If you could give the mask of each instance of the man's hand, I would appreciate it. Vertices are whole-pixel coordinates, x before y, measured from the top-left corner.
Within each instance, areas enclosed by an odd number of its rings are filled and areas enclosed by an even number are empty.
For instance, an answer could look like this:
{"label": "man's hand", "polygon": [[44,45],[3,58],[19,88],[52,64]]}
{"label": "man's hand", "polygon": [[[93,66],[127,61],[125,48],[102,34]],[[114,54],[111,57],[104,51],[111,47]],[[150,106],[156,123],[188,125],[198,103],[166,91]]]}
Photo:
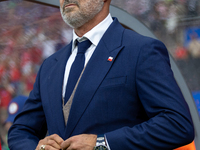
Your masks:
{"label": "man's hand", "polygon": [[82,134],[80,135],[79,135],[71,137],[63,142],[61,145],[61,149],[64,150],[73,150],[71,149],[76,150],[93,150],[94,146],[96,145],[97,135],[91,134]]}
{"label": "man's hand", "polygon": [[40,147],[43,145],[45,145],[45,150],[58,150],[62,149],[60,145],[61,145],[61,142],[62,144],[64,140],[59,136],[57,134],[53,134],[53,135],[48,136],[41,140],[39,142],[36,148],[36,150],[40,150]]}

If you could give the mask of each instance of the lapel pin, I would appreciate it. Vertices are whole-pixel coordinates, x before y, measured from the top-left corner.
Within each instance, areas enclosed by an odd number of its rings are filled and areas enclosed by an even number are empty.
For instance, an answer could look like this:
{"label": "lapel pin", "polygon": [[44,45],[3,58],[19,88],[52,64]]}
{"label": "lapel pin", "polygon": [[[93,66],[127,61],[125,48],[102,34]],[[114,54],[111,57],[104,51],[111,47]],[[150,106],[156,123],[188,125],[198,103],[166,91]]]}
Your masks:
{"label": "lapel pin", "polygon": [[109,57],[108,60],[109,61],[111,62],[113,59],[113,57]]}

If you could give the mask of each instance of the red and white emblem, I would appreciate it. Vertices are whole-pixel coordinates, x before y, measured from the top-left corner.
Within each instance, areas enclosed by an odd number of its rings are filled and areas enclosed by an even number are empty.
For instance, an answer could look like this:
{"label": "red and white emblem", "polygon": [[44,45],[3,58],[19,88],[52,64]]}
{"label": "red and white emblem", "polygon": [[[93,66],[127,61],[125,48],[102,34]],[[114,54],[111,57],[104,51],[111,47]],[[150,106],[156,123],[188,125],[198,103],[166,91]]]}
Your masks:
{"label": "red and white emblem", "polygon": [[108,60],[109,61],[111,62],[113,59],[113,57],[109,57]]}

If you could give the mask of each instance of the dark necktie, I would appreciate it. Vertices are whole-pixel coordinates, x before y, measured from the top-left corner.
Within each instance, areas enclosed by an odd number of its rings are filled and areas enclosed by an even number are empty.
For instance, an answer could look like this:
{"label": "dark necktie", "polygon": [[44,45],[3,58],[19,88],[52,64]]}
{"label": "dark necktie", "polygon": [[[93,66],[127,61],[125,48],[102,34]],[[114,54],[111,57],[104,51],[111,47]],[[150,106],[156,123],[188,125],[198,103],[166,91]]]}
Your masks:
{"label": "dark necktie", "polygon": [[85,61],[85,54],[86,50],[90,47],[91,43],[89,40],[85,40],[85,41],[78,43],[80,42],[76,41],[77,42],[78,50],[76,57],[71,67],[69,75],[67,84],[66,89],[65,96],[65,100],[64,104],[66,104],[66,103],[70,97],[78,80],[79,77],[84,67]]}

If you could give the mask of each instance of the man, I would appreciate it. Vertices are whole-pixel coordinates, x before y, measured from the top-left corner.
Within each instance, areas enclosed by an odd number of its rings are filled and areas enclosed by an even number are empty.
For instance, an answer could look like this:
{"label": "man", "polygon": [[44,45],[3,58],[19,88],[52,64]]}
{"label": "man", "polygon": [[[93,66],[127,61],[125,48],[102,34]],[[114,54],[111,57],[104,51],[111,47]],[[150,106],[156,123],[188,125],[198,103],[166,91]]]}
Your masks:
{"label": "man", "polygon": [[[192,142],[194,135],[193,126],[188,107],[175,81],[171,70],[167,51],[164,45],[159,41],[146,37],[140,35],[132,31],[125,29],[121,26],[116,18],[112,19],[109,13],[109,7],[111,0],[60,0],[61,13],[65,22],[74,28],[73,41],[68,45],[51,56],[44,61],[38,73],[34,87],[24,107],[24,111],[17,117],[9,132],[9,136],[8,143],[11,150],[57,150],[61,149],[66,150],[74,149],[81,150],[103,149],[120,150],[124,150],[149,149],[153,150],[162,149],[172,149],[188,143]],[[71,87],[71,73],[79,69],[74,69],[74,65],[79,54],[79,44],[88,41],[84,39],[88,39],[92,43],[85,53],[85,57],[84,68],[72,91],[70,98],[65,98]],[[49,135],[45,137],[47,130]]]}

